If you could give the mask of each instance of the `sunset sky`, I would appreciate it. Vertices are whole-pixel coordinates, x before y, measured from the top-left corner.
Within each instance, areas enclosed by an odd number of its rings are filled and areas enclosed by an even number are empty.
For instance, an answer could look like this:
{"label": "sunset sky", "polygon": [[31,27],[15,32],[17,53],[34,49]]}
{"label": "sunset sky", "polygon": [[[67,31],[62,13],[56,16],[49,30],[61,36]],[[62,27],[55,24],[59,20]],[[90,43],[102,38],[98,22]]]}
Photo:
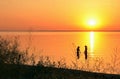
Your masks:
{"label": "sunset sky", "polygon": [[[0,30],[87,30],[91,29],[96,30],[119,30],[120,28],[120,0],[0,0]],[[88,22],[92,20],[95,21],[95,24],[92,28]]]}

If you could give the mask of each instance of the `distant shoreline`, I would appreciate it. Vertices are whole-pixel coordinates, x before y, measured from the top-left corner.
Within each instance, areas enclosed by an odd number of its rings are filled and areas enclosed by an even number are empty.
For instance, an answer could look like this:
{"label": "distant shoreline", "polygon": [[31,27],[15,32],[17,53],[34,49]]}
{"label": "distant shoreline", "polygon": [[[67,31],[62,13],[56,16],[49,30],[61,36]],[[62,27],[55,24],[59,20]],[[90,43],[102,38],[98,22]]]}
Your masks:
{"label": "distant shoreline", "polygon": [[120,30],[0,30],[0,32],[120,32]]}

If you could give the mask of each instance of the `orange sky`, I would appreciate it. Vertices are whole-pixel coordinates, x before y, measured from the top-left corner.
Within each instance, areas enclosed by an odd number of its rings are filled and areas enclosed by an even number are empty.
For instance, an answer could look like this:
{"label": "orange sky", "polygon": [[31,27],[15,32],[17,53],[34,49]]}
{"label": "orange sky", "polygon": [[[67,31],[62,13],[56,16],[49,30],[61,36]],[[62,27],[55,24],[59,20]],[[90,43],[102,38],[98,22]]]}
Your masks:
{"label": "orange sky", "polygon": [[0,0],[0,29],[3,30],[11,30],[9,29],[16,30],[27,30],[25,29],[32,30],[36,29],[39,30],[88,30],[87,23],[86,23],[90,18],[94,18],[97,22],[96,28],[93,29],[105,29],[116,30],[120,29],[120,7],[120,0]]}

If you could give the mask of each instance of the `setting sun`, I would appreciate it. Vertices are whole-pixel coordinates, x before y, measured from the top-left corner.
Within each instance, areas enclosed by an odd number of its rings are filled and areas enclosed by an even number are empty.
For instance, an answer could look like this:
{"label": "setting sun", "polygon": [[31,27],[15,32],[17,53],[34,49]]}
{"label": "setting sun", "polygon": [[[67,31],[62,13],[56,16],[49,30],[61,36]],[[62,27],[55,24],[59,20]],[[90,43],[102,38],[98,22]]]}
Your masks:
{"label": "setting sun", "polygon": [[93,14],[84,14],[86,15],[82,16],[81,20],[78,20],[78,25],[83,27],[84,29],[89,30],[95,30],[103,28],[102,27],[103,24],[104,26],[105,22],[103,22],[103,18],[99,17],[101,15],[95,14],[97,15]]}
{"label": "setting sun", "polygon": [[96,25],[96,21],[94,19],[90,19],[89,21],[88,19],[88,25],[93,27],[94,26]]}

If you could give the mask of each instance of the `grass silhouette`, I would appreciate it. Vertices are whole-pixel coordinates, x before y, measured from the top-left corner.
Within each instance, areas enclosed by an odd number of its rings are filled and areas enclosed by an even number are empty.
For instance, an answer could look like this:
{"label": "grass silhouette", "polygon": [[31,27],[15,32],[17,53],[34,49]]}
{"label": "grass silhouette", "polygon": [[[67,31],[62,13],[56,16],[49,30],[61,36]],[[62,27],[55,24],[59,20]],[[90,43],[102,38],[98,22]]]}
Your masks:
{"label": "grass silhouette", "polygon": [[111,74],[99,73],[102,72],[106,72],[108,70],[114,72],[115,72],[115,66],[120,64],[119,63],[118,61],[116,62],[119,58],[117,59],[117,52],[112,56],[114,56],[112,60],[114,60],[111,62],[114,62],[113,65],[108,64],[107,67],[109,68],[105,68],[105,66],[103,66],[103,62],[104,63],[101,58],[96,58],[94,62],[93,66],[90,66],[90,60],[84,63],[81,63],[79,67],[78,64],[78,63],[73,61],[73,62],[71,67],[67,66],[67,65],[64,59],[62,59],[58,61],[54,61],[49,58],[50,57],[44,56],[40,56],[40,58],[38,62],[35,62],[35,56],[33,54],[29,56],[28,54],[29,52],[29,48],[28,48],[25,50],[20,50],[19,47],[20,46],[19,43],[18,38],[8,39],[1,37],[0,38],[0,79],[120,79],[120,75],[115,74]]}

